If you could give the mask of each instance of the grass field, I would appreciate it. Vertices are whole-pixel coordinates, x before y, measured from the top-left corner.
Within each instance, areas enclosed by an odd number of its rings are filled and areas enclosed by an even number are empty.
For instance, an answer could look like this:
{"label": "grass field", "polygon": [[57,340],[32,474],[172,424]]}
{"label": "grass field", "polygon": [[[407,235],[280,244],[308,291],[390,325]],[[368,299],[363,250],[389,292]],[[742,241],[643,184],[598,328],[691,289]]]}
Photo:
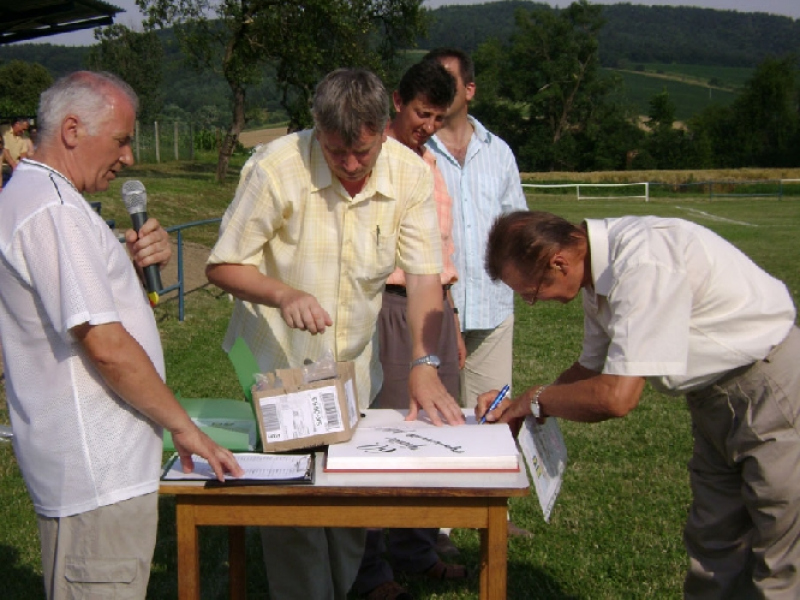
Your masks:
{"label": "grass field", "polygon": [[649,103],[652,98],[666,90],[676,108],[675,115],[678,121],[686,121],[693,116],[712,104],[729,105],[735,97],[735,93],[727,90],[708,87],[705,83],[691,83],[674,79],[651,74],[627,71],[618,71],[624,82],[624,89],[620,95],[637,109],[639,114],[647,115],[649,111]]}
{"label": "grass field", "polygon": [[[682,399],[665,397],[648,387],[639,407],[625,419],[591,425],[561,423],[570,456],[564,485],[549,524],[545,524],[534,497],[512,500],[513,521],[535,533],[532,539],[512,539],[509,543],[509,598],[555,600],[679,599],[686,561],[680,536],[690,497],[685,466],[691,447],[688,415]],[[737,245],[768,271],[786,282],[796,302],[800,299],[797,240],[800,218],[800,200],[742,199],[711,202],[704,198],[660,198],[651,202],[617,200],[577,202],[550,196],[529,196],[531,209],[552,211],[571,220],[631,214],[652,214],[690,219],[710,228]],[[232,307],[226,295],[210,285],[187,296],[187,321],[178,323],[176,302],[168,300],[155,309],[167,359],[168,385],[185,396],[227,397],[240,395],[235,375],[219,346]],[[513,386],[517,389],[549,381],[576,359],[581,344],[582,324],[579,302],[563,306],[541,303],[533,308],[517,303]],[[0,552],[4,584],[0,597],[8,600],[39,600],[43,598],[35,518],[9,444],[0,443]],[[149,211],[167,225],[220,216],[234,192],[235,176],[223,185],[212,184],[213,165],[181,164],[128,170],[125,175],[143,180],[150,195]],[[173,500],[164,497],[149,595],[154,600],[176,598],[176,546]],[[227,598],[226,543],[219,527],[201,530],[201,564],[203,599]],[[414,580],[407,584],[418,599],[477,599],[477,575],[460,584],[437,584]],[[248,532],[248,598],[262,600],[268,598],[257,532]],[[454,535],[463,562],[476,574],[480,541],[475,531],[455,530]],[[120,180],[103,196],[103,214],[126,223],[119,199]],[[188,236],[199,243],[213,244],[216,229],[205,227]],[[4,390],[0,392],[0,422],[8,423]],[[694,180],[707,179],[705,174],[697,173]]]}
{"label": "grass field", "polygon": [[754,68],[746,67],[727,67],[700,65],[652,63],[647,63],[643,65],[645,73],[670,76],[682,80],[689,81],[704,85],[709,84],[719,87],[732,89],[741,88],[754,72]]}

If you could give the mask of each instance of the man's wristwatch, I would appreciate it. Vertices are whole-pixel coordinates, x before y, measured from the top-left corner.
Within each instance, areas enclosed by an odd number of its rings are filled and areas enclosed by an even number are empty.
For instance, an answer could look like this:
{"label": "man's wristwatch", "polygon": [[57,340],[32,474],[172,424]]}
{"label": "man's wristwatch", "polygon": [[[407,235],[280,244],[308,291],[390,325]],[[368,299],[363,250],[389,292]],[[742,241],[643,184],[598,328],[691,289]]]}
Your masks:
{"label": "man's wristwatch", "polygon": [[530,404],[531,412],[533,416],[537,419],[543,418],[543,413],[541,407],[539,403],[539,398],[544,390],[550,385],[546,384],[539,387],[534,394]]}
{"label": "man's wristwatch", "polygon": [[439,357],[435,355],[426,355],[411,361],[410,366],[412,369],[416,366],[421,365],[428,365],[437,369],[441,366],[441,361]]}

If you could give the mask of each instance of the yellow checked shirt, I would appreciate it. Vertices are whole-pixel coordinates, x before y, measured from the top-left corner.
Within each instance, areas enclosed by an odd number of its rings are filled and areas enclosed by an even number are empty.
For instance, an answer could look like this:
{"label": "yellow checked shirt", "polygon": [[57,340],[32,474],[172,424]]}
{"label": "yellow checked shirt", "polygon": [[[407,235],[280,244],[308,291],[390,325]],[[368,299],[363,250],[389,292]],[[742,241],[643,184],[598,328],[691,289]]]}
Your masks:
{"label": "yellow checked shirt", "polygon": [[237,300],[223,346],[227,351],[238,336],[245,339],[263,371],[302,366],[306,360],[316,361],[329,348],[337,361],[355,361],[360,406],[365,409],[380,389],[382,376],[377,345],[376,323],[384,282],[397,266],[412,274],[436,274],[442,271],[441,244],[433,192],[433,181],[429,167],[409,149],[389,137],[383,145],[376,164],[362,191],[352,198],[331,173],[311,129],[279,139],[256,153],[245,165],[234,200],[223,217],[219,239],[212,252],[208,264],[230,263],[256,266],[262,273],[313,295],[334,321],[322,336],[287,327],[278,309]]}

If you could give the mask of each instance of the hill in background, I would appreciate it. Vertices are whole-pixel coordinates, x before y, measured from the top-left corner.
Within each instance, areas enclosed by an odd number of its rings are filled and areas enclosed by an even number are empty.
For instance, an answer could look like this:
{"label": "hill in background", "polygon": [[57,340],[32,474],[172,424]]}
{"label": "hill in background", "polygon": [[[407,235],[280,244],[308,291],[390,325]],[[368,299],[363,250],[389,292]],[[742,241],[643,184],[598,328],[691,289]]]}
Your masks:
{"label": "hill in background", "polygon": [[[779,56],[800,51],[800,20],[758,12],[748,13],[681,6],[650,6],[626,4],[602,6],[606,24],[599,37],[601,61],[605,67],[619,67],[632,63],[665,63],[734,67],[754,67],[768,56]],[[551,8],[546,4],[514,0],[475,5],[442,7],[432,11],[428,36],[417,41],[420,47],[451,46],[474,52],[480,44],[491,37],[505,42],[513,31],[515,10],[522,8]]]}
{"label": "hill in background", "polygon": [[[602,7],[606,23],[599,37],[601,61],[604,67],[620,72],[626,84],[625,99],[646,114],[650,98],[665,89],[676,104],[678,118],[685,120],[712,102],[728,104],[754,67],[768,56],[782,56],[793,52],[800,55],[800,20],[761,13],[745,13],[686,7],[648,6],[619,4]],[[225,126],[230,118],[229,89],[218,73],[197,73],[185,65],[172,31],[166,30],[159,33],[165,55],[162,91],[165,119],[187,120],[202,112],[205,120]],[[455,46],[471,52],[490,37],[506,41],[513,31],[515,11],[521,8],[543,8],[552,10],[548,5],[518,0],[509,0],[478,5],[444,6],[430,11],[429,34],[418,40],[418,47]],[[12,60],[40,63],[55,77],[85,67],[89,48],[27,43],[0,47],[0,63]],[[272,123],[281,111],[276,88],[268,78],[264,84],[248,90],[248,104],[254,109],[248,114],[251,124]]]}

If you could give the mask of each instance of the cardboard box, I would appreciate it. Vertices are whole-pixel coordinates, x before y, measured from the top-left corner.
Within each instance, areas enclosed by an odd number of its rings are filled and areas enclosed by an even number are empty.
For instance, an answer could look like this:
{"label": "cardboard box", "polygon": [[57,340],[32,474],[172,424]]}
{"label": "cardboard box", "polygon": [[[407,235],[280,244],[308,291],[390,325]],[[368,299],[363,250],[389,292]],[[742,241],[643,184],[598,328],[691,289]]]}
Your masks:
{"label": "cardboard box", "polygon": [[263,452],[279,452],[325,445],[350,440],[360,418],[353,362],[338,362],[336,366],[337,375],[332,378],[304,384],[301,369],[278,370],[268,376],[273,384],[278,378],[283,386],[266,390],[252,389],[252,395]]}

